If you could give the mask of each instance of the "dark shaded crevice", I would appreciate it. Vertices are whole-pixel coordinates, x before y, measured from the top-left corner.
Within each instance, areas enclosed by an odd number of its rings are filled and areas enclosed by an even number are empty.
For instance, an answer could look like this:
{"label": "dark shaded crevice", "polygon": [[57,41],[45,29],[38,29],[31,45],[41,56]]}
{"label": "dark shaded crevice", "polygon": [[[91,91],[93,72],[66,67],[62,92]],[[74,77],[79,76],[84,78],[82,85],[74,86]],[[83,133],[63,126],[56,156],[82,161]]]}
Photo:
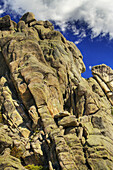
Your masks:
{"label": "dark shaded crevice", "polygon": [[71,85],[69,75],[67,70],[67,77],[68,83],[64,94],[63,95],[64,107],[63,105],[64,110],[65,110],[71,113],[73,112],[73,114],[76,114],[75,110],[76,100],[76,95],[74,89],[73,90]]}
{"label": "dark shaded crevice", "polygon": [[81,144],[83,148],[84,157],[86,162],[85,163],[86,167],[87,165],[88,170],[92,170],[92,168],[89,163],[88,161],[87,154],[87,135],[88,135],[86,130],[83,128],[83,136],[85,139],[85,143],[83,144],[81,139]]}
{"label": "dark shaded crevice", "polygon": [[24,159],[21,157],[20,158],[21,164],[24,166],[26,166]]}
{"label": "dark shaded crevice", "polygon": [[32,28],[35,28],[35,29],[37,32],[39,36],[40,40],[44,40],[44,39],[41,34],[41,31],[39,30],[34,27]]}
{"label": "dark shaded crevice", "polygon": [[67,99],[66,98],[66,92],[67,94],[66,90],[65,93],[63,95],[63,100]]}
{"label": "dark shaded crevice", "polygon": [[30,26],[31,28],[30,23],[31,23],[37,20],[35,19],[30,20],[28,23],[27,23],[29,28]]}
{"label": "dark shaded crevice", "polygon": [[74,98],[74,103],[75,107],[74,105],[75,109],[75,112],[73,113],[76,117],[77,119],[78,117],[78,115],[76,110],[77,98],[77,89],[73,90],[74,92],[73,96]]}
{"label": "dark shaded crevice", "polygon": [[5,77],[7,73],[9,77],[9,70],[4,58],[2,52],[0,50],[0,79],[3,75]]}
{"label": "dark shaded crevice", "polygon": [[[1,49],[3,49],[5,47],[6,44],[9,44],[10,42],[14,37],[3,37],[3,39],[8,40],[4,44],[2,42],[5,42],[2,39],[0,39]],[[7,48],[7,49],[9,49]],[[8,47],[8,46],[7,46]],[[1,51],[2,51],[2,50]]]}
{"label": "dark shaded crevice", "polygon": [[82,145],[83,147],[84,157],[86,162],[85,165],[87,166],[88,170],[92,170],[92,168],[88,162],[87,156],[86,153],[87,152],[85,147]]}
{"label": "dark shaded crevice", "polygon": [[86,95],[84,95],[84,99],[85,103],[84,101],[84,107],[83,116],[85,116],[86,110]]}
{"label": "dark shaded crevice", "polygon": [[64,100],[64,104],[63,109],[66,111],[70,112],[71,108],[71,96],[70,93],[68,99]]}
{"label": "dark shaded crevice", "polygon": [[[64,36],[63,38],[61,35],[61,41],[65,44]],[[66,52],[68,51],[66,50],[65,50]]]}
{"label": "dark shaded crevice", "polygon": [[[3,110],[4,106],[3,108],[3,104],[2,104],[0,112],[0,122],[1,124],[5,124],[5,120],[3,116],[3,112],[4,114]],[[1,102],[1,101],[0,100],[0,102]]]}
{"label": "dark shaded crevice", "polygon": [[61,170],[61,167],[60,167],[57,155],[56,150],[56,146],[54,142],[54,140],[53,140],[48,136],[49,141],[50,139],[50,144],[47,143],[47,139],[45,134],[44,138],[44,142],[42,144],[42,149],[44,154],[46,166],[49,166],[49,161],[53,162],[52,163],[53,169],[60,170]]}
{"label": "dark shaded crevice", "polygon": [[[70,109],[69,110],[70,106],[70,98],[68,90],[68,88],[66,88],[65,93],[63,95],[63,103],[64,101],[63,109],[69,111]],[[68,97],[68,98],[67,99],[67,97]]]}
{"label": "dark shaded crevice", "polygon": [[75,109],[76,105],[76,94],[74,88],[73,90],[73,103],[74,105],[73,114],[76,115],[76,107]]}
{"label": "dark shaded crevice", "polygon": [[90,113],[90,115],[93,115],[97,113],[97,111],[98,113],[100,109],[99,109],[93,113]]}
{"label": "dark shaded crevice", "polygon": [[12,93],[12,98],[15,100],[19,100],[20,103],[22,103],[22,101],[18,94],[18,93],[13,83],[12,76],[10,74],[10,69],[5,77],[7,81],[7,85],[11,91]]}
{"label": "dark shaded crevice", "polygon": [[68,86],[70,85],[70,80],[68,72],[68,68],[66,68],[67,72],[67,74]]}
{"label": "dark shaded crevice", "polygon": [[57,127],[59,127],[58,122],[58,118],[54,118],[55,124],[56,122]]}

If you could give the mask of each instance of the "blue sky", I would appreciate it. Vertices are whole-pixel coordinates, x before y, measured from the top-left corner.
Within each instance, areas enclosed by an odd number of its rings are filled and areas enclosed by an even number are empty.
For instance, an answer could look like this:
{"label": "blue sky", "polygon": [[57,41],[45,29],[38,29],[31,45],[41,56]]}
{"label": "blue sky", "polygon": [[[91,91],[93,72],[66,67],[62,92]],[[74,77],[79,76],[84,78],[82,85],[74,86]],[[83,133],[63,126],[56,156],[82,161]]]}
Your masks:
{"label": "blue sky", "polygon": [[67,39],[74,42],[80,50],[83,55],[83,59],[86,66],[86,72],[81,75],[84,75],[82,76],[87,78],[91,76],[91,70],[90,70],[92,66],[104,63],[108,65],[113,69],[113,0],[98,0],[94,1],[88,0],[52,0],[31,0],[33,1],[25,0],[0,0],[0,17],[1,17],[7,14],[11,16],[12,20],[19,21],[19,19],[24,13],[29,11],[34,13],[37,20],[49,20],[53,22],[56,29],[60,30],[66,38]]}

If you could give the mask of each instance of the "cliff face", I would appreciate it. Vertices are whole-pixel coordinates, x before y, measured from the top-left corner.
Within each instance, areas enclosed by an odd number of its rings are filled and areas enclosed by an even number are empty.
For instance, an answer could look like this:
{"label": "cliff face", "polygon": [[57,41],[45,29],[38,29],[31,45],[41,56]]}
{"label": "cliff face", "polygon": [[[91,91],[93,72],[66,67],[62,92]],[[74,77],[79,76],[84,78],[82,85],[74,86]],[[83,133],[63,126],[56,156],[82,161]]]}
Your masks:
{"label": "cliff face", "polygon": [[113,118],[112,114],[113,98],[113,70],[104,64],[93,67],[92,72],[93,76],[87,80],[81,77],[81,73],[85,71],[85,66],[82,60],[83,59],[82,55],[78,49],[73,43],[66,40],[60,32],[54,30],[53,25],[48,21],[37,21],[32,13],[26,13],[20,20],[18,24],[11,20],[9,16],[6,16],[0,19],[0,123],[0,169],[10,168],[15,169],[27,169],[28,164],[40,165],[50,170],[54,169],[57,170],[63,169],[64,170],[86,170],[90,169],[95,170],[101,170],[113,169]]}

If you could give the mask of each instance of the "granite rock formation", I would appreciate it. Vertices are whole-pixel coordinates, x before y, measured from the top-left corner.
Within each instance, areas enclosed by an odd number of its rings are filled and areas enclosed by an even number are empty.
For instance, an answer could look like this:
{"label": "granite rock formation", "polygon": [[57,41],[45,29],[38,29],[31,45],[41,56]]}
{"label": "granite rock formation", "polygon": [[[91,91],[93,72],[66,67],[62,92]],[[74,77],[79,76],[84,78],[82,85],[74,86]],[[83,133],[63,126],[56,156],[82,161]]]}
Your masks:
{"label": "granite rock formation", "polygon": [[55,170],[113,170],[113,86],[113,70],[104,64],[92,67],[92,71],[93,77],[86,80],[80,76],[85,71],[85,67],[82,55],[78,48],[71,42],[67,41],[61,33],[57,31],[55,31],[53,25],[48,21],[37,21],[32,13],[29,12],[23,15],[18,24],[11,20],[10,16],[6,16],[0,19],[0,169],[27,169],[28,165],[40,166],[44,169]]}

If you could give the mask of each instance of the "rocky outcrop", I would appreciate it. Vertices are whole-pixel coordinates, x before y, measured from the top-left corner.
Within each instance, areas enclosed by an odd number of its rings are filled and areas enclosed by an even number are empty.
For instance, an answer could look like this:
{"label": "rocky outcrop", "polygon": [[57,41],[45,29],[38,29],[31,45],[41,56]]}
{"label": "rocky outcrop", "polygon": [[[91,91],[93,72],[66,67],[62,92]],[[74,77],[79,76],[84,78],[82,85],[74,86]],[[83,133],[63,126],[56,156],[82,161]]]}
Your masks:
{"label": "rocky outcrop", "polygon": [[0,154],[0,169],[12,169],[25,170],[25,169],[21,164],[20,160],[10,155],[10,150],[8,147],[7,150],[6,148],[4,152],[1,156]]}
{"label": "rocky outcrop", "polygon": [[[8,16],[6,16],[0,19],[0,70],[1,68],[0,77],[0,150],[1,158],[0,167],[18,169],[26,169],[30,164],[36,166],[43,166],[44,168],[57,170],[64,169],[70,170],[107,169],[112,169],[113,165],[113,117],[112,113],[113,99],[113,70],[104,64],[92,68],[93,77],[89,78],[87,80],[81,77],[81,73],[85,71],[85,67],[82,55],[76,46],[71,42],[67,41],[61,33],[57,31],[55,31],[53,25],[48,21],[36,21],[36,20],[33,14],[28,12],[23,16],[17,24]],[[5,159],[5,155],[7,155],[7,160]]]}
{"label": "rocky outcrop", "polygon": [[109,100],[112,106],[113,104],[113,71],[110,67],[105,65],[106,64],[101,64],[103,65],[98,65],[92,68],[92,72],[95,78],[98,82],[101,87]]}

